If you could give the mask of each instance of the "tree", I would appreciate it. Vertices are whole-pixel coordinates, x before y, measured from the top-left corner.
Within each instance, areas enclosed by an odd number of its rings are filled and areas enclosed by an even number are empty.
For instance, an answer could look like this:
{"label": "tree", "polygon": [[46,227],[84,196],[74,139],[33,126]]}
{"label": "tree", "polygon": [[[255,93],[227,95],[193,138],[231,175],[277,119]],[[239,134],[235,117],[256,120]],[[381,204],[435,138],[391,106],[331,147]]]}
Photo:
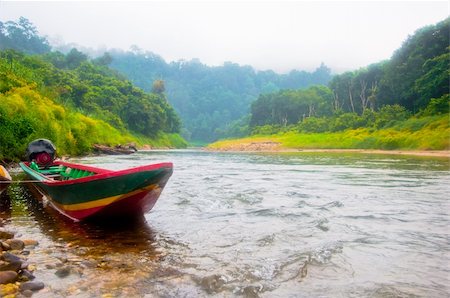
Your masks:
{"label": "tree", "polygon": [[27,19],[21,16],[17,22],[9,21],[5,23],[0,22],[0,50],[12,49],[26,53],[31,54],[42,54],[50,51],[51,48],[46,38],[39,36],[36,27]]}
{"label": "tree", "polygon": [[93,63],[97,65],[103,66],[107,66],[111,64],[113,60],[113,57],[107,52],[106,51],[103,55],[93,60]]}
{"label": "tree", "polygon": [[152,85],[152,92],[158,94],[163,94],[165,91],[165,86],[164,81],[159,79],[160,80],[155,80]]}
{"label": "tree", "polygon": [[79,51],[75,48],[72,48],[70,52],[66,55],[66,65],[68,69],[74,69],[80,66],[81,64],[82,63],[88,60],[88,56],[85,54]]}

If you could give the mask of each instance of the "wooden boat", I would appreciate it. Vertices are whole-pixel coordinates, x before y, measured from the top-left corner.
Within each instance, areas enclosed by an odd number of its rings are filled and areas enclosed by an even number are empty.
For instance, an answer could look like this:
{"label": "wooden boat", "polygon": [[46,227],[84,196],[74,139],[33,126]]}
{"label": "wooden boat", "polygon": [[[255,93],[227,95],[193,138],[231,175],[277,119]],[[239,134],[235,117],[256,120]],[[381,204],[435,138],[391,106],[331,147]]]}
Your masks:
{"label": "wooden boat", "polygon": [[[10,180],[11,182],[11,177],[8,172],[4,167],[0,165],[0,194],[8,187]],[[7,183],[2,183],[2,182],[6,182]]]}
{"label": "wooden boat", "polygon": [[34,185],[43,194],[45,199],[57,210],[64,215],[74,220],[79,221],[94,217],[139,216],[151,210],[155,204],[173,171],[173,163],[164,163],[141,166],[124,170],[115,171],[89,166],[59,161],[55,161],[43,167],[32,161],[19,163],[20,166],[31,180],[35,181]]}

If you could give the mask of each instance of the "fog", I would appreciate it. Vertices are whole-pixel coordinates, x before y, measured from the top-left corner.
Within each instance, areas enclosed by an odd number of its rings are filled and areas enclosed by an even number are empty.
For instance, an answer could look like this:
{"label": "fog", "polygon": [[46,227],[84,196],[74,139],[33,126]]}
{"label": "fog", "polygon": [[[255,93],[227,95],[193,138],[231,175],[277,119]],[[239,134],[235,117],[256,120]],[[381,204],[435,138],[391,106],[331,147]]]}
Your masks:
{"label": "fog", "polygon": [[399,48],[408,36],[423,26],[436,23],[446,18],[449,13],[448,1],[429,1],[371,2],[365,1],[353,2],[332,1],[324,2],[290,1],[229,1],[225,2],[213,1],[150,1],[128,2],[124,1],[78,2],[58,1],[46,2],[0,1],[0,21],[17,20],[21,15],[30,20],[37,28],[54,45],[74,43],[84,47],[108,49],[115,48],[127,50],[134,45],[145,51],[149,51],[161,56],[167,61],[198,59],[206,65],[222,65],[226,60],[261,70],[271,69],[280,73],[295,69],[312,70],[323,62],[335,72],[355,69],[390,58],[395,49]]}

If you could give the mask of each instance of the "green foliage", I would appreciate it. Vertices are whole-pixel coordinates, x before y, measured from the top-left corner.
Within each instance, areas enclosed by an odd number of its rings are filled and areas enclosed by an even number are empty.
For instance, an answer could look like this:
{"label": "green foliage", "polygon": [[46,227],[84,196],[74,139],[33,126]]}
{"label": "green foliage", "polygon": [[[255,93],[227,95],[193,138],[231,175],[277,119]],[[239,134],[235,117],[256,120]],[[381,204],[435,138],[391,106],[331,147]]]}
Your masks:
{"label": "green foliage", "polygon": [[[15,52],[0,53],[0,67],[1,71],[0,90],[6,92],[14,87],[23,86],[27,84],[36,83],[40,92],[62,104],[76,109],[82,113],[101,119],[120,130],[129,129],[150,137],[154,137],[160,132],[174,133],[179,132],[181,124],[177,115],[166,99],[165,94],[149,94],[135,87],[128,81],[121,79],[111,70],[104,66],[94,64],[86,60],[86,56],[75,49],[65,56],[60,53],[48,53],[42,57],[34,56],[25,56]],[[13,57],[13,68],[10,67],[9,57]]]}
{"label": "green foliage", "polygon": [[261,126],[258,126],[253,128],[252,130],[252,134],[255,135],[271,135],[279,133],[283,131],[283,127],[282,127],[278,125],[265,125]]}
{"label": "green foliage", "polygon": [[307,89],[301,90],[284,90],[274,93],[261,95],[251,106],[251,112],[250,127],[269,125],[276,125],[283,127],[297,123],[308,117],[331,115],[331,109],[332,95],[330,90],[325,86],[312,86]]}
{"label": "green foliage", "polygon": [[24,17],[20,17],[17,22],[9,21],[4,23],[0,21],[0,50],[11,49],[29,54],[41,54],[50,51],[50,47],[48,41],[44,38],[39,36],[36,28]]}
{"label": "green foliage", "polygon": [[233,121],[237,121],[248,114],[250,105],[261,93],[271,92],[289,88],[304,88],[316,84],[326,84],[331,77],[330,70],[323,64],[313,72],[293,71],[288,74],[280,75],[270,71],[256,71],[250,67],[227,62],[222,66],[216,67],[209,67],[201,63],[197,59],[167,63],[160,57],[152,53],[136,50],[128,52],[114,51],[110,53],[113,58],[111,66],[123,73],[135,84],[148,91],[157,91],[151,83],[163,79],[169,100],[181,117],[184,127],[183,135],[193,141],[210,141],[226,135],[231,126]]}
{"label": "green foliage", "polygon": [[378,128],[388,127],[390,126],[397,121],[403,121],[407,119],[411,116],[411,113],[408,111],[403,107],[399,105],[389,105],[382,107],[378,113],[375,122],[375,127]]}
{"label": "green foliage", "polygon": [[[11,160],[22,159],[26,144],[36,138],[49,138],[57,145],[59,154],[68,154],[75,155],[89,152],[96,143],[112,145],[128,143],[132,141],[141,144],[161,144],[165,147],[186,146],[185,142],[178,134],[181,124],[177,115],[166,99],[165,94],[146,93],[125,80],[113,70],[107,68],[108,59],[107,55],[91,63],[85,54],[73,48],[67,55],[57,52],[48,52],[40,56],[31,56],[9,49],[0,52],[0,131],[0,160]],[[9,33],[8,28],[0,27],[2,33],[7,32],[12,41],[17,42],[18,37]],[[128,130],[142,136],[138,138],[132,136]]]}
{"label": "green foliage", "polygon": [[420,114],[424,116],[438,115],[443,114],[449,113],[450,103],[450,98],[449,94],[445,94],[439,98],[432,98],[428,105],[427,106]]}
{"label": "green foliage", "polygon": [[[335,148],[328,141],[333,139],[336,148],[377,148],[382,149],[405,148],[448,148],[448,142],[442,138],[448,130],[448,123],[436,131],[430,130],[430,122],[435,122],[434,115],[447,115],[447,123],[449,112],[449,51],[448,42],[449,18],[435,26],[429,26],[419,30],[404,43],[391,60],[371,65],[352,72],[347,72],[333,77],[329,84],[329,89],[324,86],[314,86],[304,90],[283,90],[269,94],[262,94],[256,101],[252,103],[250,125],[253,134],[273,135],[290,130],[294,133],[306,133],[311,142],[321,147],[322,141],[330,148]],[[361,133],[361,136],[348,136],[352,132]],[[350,139],[335,139],[344,135]],[[412,117],[419,107],[421,112]],[[431,136],[428,140],[424,132]],[[324,137],[324,140],[315,139]]]}
{"label": "green foliage", "polygon": [[21,87],[15,88],[5,93],[0,94],[0,129],[2,133],[0,136],[0,155],[1,159],[19,159],[23,156],[26,145],[32,140],[38,138],[48,138],[55,142],[58,148],[59,154],[79,154],[91,151],[93,143],[105,143],[114,142],[115,144],[128,142],[134,139],[129,134],[125,134],[113,128],[104,122],[87,117],[77,113],[70,112],[63,107],[55,103],[48,98],[41,96],[34,85],[29,85]]}
{"label": "green foliage", "polygon": [[243,143],[266,142],[275,142],[281,144],[281,148],[288,149],[376,149],[391,150],[395,149],[412,150],[450,150],[450,128],[448,115],[441,115],[432,117],[414,118],[397,122],[395,126],[376,130],[369,128],[348,129],[344,131],[316,133],[310,133],[291,131],[268,136],[261,136],[261,135],[250,137],[243,139],[219,141],[208,146],[211,148],[219,149],[230,148],[240,148]]}
{"label": "green foliage", "polygon": [[249,115],[243,117],[228,124],[224,129],[219,129],[221,128],[216,129],[216,134],[219,138],[223,139],[224,138],[230,138],[243,137],[249,135],[251,132],[249,125],[250,117]]}
{"label": "green foliage", "polygon": [[447,46],[446,53],[426,61],[423,66],[423,75],[415,81],[414,89],[419,99],[418,104],[419,107],[424,107],[430,99],[439,97],[443,94],[449,94],[449,90],[450,82],[449,83],[450,71],[449,65],[450,57],[450,47]]}
{"label": "green foliage", "polygon": [[386,105],[401,105],[411,112],[416,113],[427,106],[431,98],[437,98],[449,93],[449,38],[450,18],[435,25],[425,27],[418,30],[403,43],[402,47],[397,50],[390,60],[377,63],[361,69],[334,76],[329,85],[333,92],[334,98],[334,109],[361,114],[367,109],[376,110]]}

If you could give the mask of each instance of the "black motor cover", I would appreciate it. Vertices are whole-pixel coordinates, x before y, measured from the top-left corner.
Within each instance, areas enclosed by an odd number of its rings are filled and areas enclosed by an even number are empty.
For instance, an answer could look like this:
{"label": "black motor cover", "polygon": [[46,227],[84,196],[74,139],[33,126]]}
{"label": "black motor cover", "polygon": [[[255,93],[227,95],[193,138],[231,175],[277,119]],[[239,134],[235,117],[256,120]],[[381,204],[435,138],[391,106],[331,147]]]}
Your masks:
{"label": "black motor cover", "polygon": [[37,156],[41,153],[46,153],[50,156],[52,161],[55,159],[56,152],[56,148],[52,142],[50,140],[46,139],[38,139],[29,143],[29,144],[26,150],[26,159],[31,162],[31,161],[35,160]]}

